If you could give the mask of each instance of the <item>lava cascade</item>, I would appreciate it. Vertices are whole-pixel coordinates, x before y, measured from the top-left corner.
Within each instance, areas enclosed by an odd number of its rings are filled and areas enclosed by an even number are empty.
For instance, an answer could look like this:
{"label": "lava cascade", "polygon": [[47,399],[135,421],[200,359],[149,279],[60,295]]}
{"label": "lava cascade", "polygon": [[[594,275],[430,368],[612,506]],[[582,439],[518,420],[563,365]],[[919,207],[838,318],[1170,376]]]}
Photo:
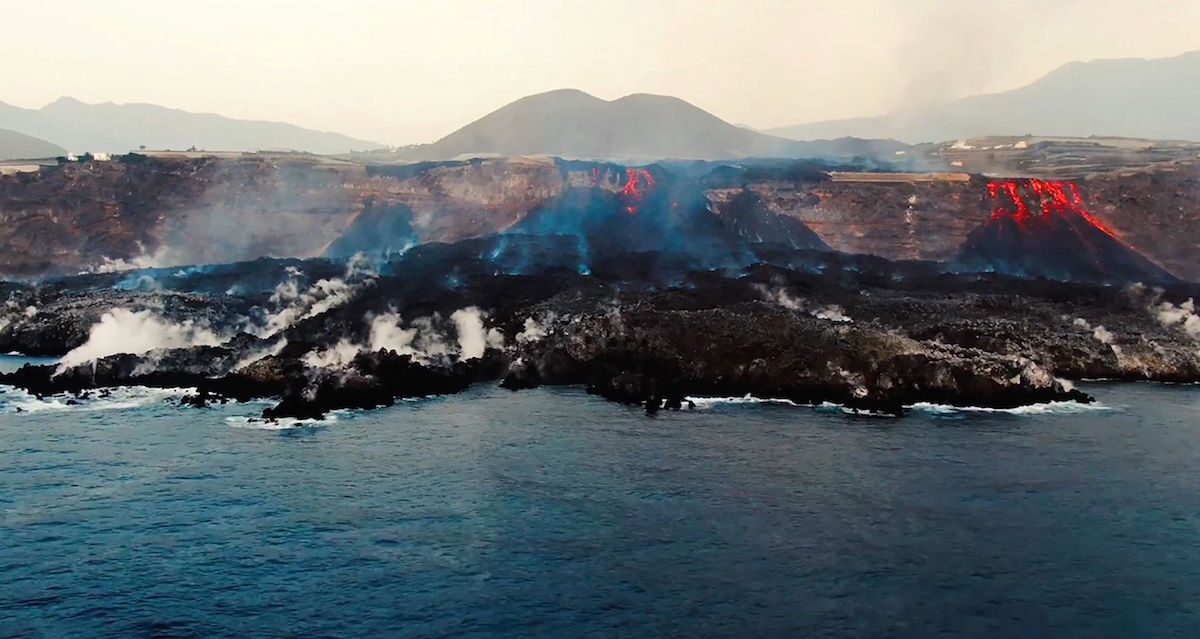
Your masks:
{"label": "lava cascade", "polygon": [[[1056,216],[1069,218],[1073,215],[1077,215],[1096,228],[1114,239],[1120,239],[1112,230],[1093,216],[1087,211],[1076,184],[1071,182],[1028,179],[1027,186],[1040,204],[1041,213],[1040,217],[1032,211],[1022,195],[1022,184],[1015,180],[988,183],[989,196],[999,205],[992,214],[990,220],[1011,219],[1024,229],[1030,229],[1030,225],[1038,220],[1048,221]],[[1011,210],[1005,206],[1004,195],[1016,210]]]}
{"label": "lava cascade", "polygon": [[1077,186],[1072,182],[1024,179],[990,182],[987,192],[997,205],[986,221],[969,234],[955,259],[955,267],[969,270],[992,271],[1020,276],[1105,283],[1139,282],[1170,283],[1177,279],[1125,242],[1111,229],[1088,211]]}
{"label": "lava cascade", "polygon": [[648,190],[655,187],[656,183],[652,174],[647,169],[631,168],[626,168],[627,182],[622,190],[622,195],[625,202],[625,211],[630,214],[636,214],[640,203],[644,198]]}

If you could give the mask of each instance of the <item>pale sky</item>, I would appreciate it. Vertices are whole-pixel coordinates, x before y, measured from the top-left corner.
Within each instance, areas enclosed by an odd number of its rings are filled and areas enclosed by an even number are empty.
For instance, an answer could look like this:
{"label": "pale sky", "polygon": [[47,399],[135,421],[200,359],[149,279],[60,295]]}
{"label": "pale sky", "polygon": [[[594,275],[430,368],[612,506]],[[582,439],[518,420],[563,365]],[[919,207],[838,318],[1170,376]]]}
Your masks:
{"label": "pale sky", "polygon": [[888,112],[904,105],[1019,87],[1068,61],[1112,57],[1164,57],[1200,48],[1200,3],[1195,0],[1104,1],[1100,0],[588,0],[390,0],[59,0],[55,2],[0,0],[0,55],[4,61],[0,101],[35,109],[65,94],[87,102],[145,102],[242,118],[279,120],[395,145],[432,141],[520,96],[560,88],[577,88],[609,100],[637,92],[675,95],[730,121],[761,128]]}

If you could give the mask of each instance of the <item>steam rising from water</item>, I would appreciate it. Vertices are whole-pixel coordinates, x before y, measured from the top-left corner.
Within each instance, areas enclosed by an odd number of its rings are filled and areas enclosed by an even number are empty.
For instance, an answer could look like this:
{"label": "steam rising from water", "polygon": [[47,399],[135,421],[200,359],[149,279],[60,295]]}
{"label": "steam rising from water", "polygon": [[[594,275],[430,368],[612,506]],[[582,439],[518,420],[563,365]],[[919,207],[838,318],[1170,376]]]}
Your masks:
{"label": "steam rising from water", "polygon": [[460,359],[464,360],[483,357],[486,347],[503,348],[504,342],[503,335],[495,329],[485,330],[483,322],[483,315],[477,307],[469,307],[455,311],[451,316],[451,320],[456,324],[460,354]]}
{"label": "steam rising from water", "polygon": [[227,340],[205,326],[195,324],[191,319],[176,324],[147,309],[136,312],[121,308],[115,308],[103,314],[98,322],[90,328],[87,342],[69,352],[62,358],[57,372],[107,356],[126,353],[138,355],[159,349],[169,349],[196,346],[216,346]]}

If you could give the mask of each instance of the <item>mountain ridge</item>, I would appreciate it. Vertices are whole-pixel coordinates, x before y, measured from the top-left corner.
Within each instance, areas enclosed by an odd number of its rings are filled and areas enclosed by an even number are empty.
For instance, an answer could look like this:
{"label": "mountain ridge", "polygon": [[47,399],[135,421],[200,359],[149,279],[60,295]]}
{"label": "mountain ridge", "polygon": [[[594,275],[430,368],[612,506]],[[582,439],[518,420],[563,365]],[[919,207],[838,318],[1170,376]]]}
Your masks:
{"label": "mountain ridge", "polygon": [[65,149],[46,140],[25,134],[19,131],[4,128],[0,128],[0,160],[37,159],[55,157],[66,154]]}
{"label": "mountain ridge", "polygon": [[237,119],[213,113],[199,113],[147,103],[121,103],[109,102],[90,104],[64,95],[39,109],[28,109],[0,102],[0,128],[9,128],[34,137],[53,139],[74,153],[93,152],[121,153],[143,147],[159,149],[184,149],[192,147],[223,151],[294,150],[328,154],[380,148],[384,145],[333,132],[308,129],[285,122]]}
{"label": "mountain ridge", "polygon": [[867,149],[889,154],[908,146],[891,140],[821,140],[802,142],[771,136],[734,125],[678,97],[636,92],[613,100],[605,100],[576,89],[560,89],[519,98],[429,144],[416,147],[411,151],[422,159],[451,159],[470,155],[485,156],[549,155],[563,157],[633,160],[662,159],[738,159],[752,157],[851,157]]}
{"label": "mountain ridge", "polygon": [[1200,102],[1200,49],[1165,58],[1120,58],[1070,62],[1021,87],[1007,91],[968,96],[946,104],[894,112],[883,115],[830,120],[766,129],[766,133],[796,139],[848,136],[893,138],[909,143],[936,142],[994,135],[1048,135],[1078,137],[1107,136],[1169,140],[1200,140],[1200,121],[1193,117],[1193,106]]}

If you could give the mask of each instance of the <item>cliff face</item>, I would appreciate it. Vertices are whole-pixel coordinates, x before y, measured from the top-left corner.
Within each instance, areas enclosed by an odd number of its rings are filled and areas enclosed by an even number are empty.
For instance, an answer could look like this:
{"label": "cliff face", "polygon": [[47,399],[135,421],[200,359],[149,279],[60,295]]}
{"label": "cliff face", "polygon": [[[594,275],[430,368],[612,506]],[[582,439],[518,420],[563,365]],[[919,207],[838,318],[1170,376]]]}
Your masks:
{"label": "cliff face", "polygon": [[102,261],[104,257],[130,258],[142,254],[142,246],[154,246],[163,220],[198,199],[213,171],[212,162],[186,163],[150,166],[129,164],[92,162],[85,164],[73,164],[0,178],[0,272],[9,275],[33,275],[74,271]]}
{"label": "cliff face", "polygon": [[1175,163],[1138,171],[1100,174],[1083,181],[1084,196],[1092,213],[1115,231],[1118,236],[1174,274],[1190,281],[1200,281],[1200,163],[1194,162]]}
{"label": "cliff face", "polygon": [[[989,179],[974,176],[968,181],[874,183],[846,181],[753,181],[745,185],[762,198],[771,210],[800,219],[836,250],[877,255],[890,259],[920,259],[940,261],[951,260],[973,230],[989,219],[995,208],[988,191]],[[1075,182],[1090,212],[1123,241],[1175,275],[1190,281],[1200,281],[1200,183],[1200,163],[1189,161],[1148,167],[1136,170],[1093,174]],[[712,189],[709,197],[715,202],[725,202],[742,190],[740,189]]]}
{"label": "cliff face", "polygon": [[[344,233],[362,233],[362,227],[407,229],[405,238],[388,238],[387,246],[398,247],[411,242],[451,242],[511,229],[581,189],[598,189],[624,199],[642,197],[638,190],[657,189],[665,207],[699,199],[746,238],[816,245],[802,227],[771,218],[774,213],[803,223],[832,249],[893,259],[952,260],[971,232],[985,222],[994,211],[986,177],[878,182],[831,179],[822,171],[758,171],[738,175],[710,189],[661,168],[632,173],[623,165],[530,158],[517,158],[373,167],[301,155],[258,154],[224,157],[188,157],[182,155],[65,165],[35,173],[0,176],[0,276],[22,277],[119,267],[231,262],[266,256],[306,258],[323,255]],[[1188,161],[1121,172],[1100,173],[1075,182],[1090,211],[1120,239],[1179,277],[1200,281],[1200,224],[1200,163]],[[403,215],[405,225],[391,226],[388,215]],[[656,186],[647,183],[645,174],[664,182]],[[719,166],[713,174],[735,170]]]}
{"label": "cliff face", "polygon": [[[846,252],[871,254],[891,259],[918,259],[940,261],[951,258],[968,233],[986,217],[986,184],[974,178],[970,183],[928,182],[870,183],[821,181],[815,182],[769,181],[749,183],[747,188],[761,198],[769,210],[797,219],[813,230],[834,249]],[[712,189],[709,196],[714,203],[722,204],[737,196],[742,189]]]}
{"label": "cliff face", "polygon": [[538,204],[560,194],[565,187],[564,175],[552,161],[481,162],[409,168],[408,172],[369,171],[364,166],[297,156],[248,155],[235,158],[153,158],[130,161],[71,163],[34,173],[0,177],[0,276],[31,276],[130,266],[159,266],[240,261],[262,257],[318,257],[361,217],[382,208],[409,207],[414,212],[413,227],[421,241],[453,241],[505,229]]}

